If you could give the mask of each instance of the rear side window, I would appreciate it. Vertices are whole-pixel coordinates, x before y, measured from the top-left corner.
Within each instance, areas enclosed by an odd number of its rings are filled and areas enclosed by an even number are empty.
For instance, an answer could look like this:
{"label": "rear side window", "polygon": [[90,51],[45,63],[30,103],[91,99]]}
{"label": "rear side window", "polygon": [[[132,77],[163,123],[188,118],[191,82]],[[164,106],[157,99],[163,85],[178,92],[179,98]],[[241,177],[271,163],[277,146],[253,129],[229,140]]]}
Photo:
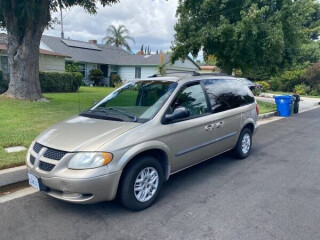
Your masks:
{"label": "rear side window", "polygon": [[204,80],[203,83],[207,91],[211,104],[213,113],[216,113],[236,108],[253,103],[254,101],[254,97],[252,93],[249,88],[239,81],[235,79],[236,80],[228,79],[216,79],[214,80]]}

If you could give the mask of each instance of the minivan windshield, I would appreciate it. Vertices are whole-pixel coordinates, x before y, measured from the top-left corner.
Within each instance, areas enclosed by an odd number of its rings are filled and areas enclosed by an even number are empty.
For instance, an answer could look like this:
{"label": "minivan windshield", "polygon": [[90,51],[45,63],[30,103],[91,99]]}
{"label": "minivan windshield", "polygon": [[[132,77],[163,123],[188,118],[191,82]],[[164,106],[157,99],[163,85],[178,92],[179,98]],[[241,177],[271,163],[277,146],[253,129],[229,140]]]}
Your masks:
{"label": "minivan windshield", "polygon": [[177,86],[177,82],[153,80],[142,80],[130,82],[110,94],[89,110],[82,113],[81,116],[111,120],[120,121],[145,122],[153,118],[169,97]]}

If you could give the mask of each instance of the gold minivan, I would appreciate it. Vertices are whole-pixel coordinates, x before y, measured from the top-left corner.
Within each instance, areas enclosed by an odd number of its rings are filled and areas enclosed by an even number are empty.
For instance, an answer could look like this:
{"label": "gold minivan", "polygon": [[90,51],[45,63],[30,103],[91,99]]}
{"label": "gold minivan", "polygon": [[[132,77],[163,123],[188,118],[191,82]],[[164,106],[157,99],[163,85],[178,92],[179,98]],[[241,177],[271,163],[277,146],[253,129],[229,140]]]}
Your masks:
{"label": "gold minivan", "polygon": [[155,200],[164,181],[168,180],[169,176],[177,172],[227,151],[232,150],[237,158],[243,159],[249,155],[252,145],[252,137],[256,130],[259,109],[252,93],[248,88],[235,78],[223,76],[208,76],[178,77],[156,77],[134,80],[117,89],[89,109],[76,116],[52,126],[37,137],[30,147],[26,161],[30,185],[51,196],[66,201],[76,203],[93,203],[102,201],[111,200],[118,196],[123,205],[132,210],[141,210],[151,205]]}

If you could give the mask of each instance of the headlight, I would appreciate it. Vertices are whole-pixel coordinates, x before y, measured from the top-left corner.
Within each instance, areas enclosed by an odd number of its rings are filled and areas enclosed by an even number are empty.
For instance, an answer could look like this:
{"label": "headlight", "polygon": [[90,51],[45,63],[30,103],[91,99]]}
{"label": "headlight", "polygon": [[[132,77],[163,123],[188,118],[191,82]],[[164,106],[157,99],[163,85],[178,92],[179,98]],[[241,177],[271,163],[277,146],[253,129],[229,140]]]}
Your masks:
{"label": "headlight", "polygon": [[100,167],[106,165],[112,161],[113,156],[111,153],[103,152],[79,152],[81,153],[76,153],[69,162],[68,167],[70,169],[87,169]]}

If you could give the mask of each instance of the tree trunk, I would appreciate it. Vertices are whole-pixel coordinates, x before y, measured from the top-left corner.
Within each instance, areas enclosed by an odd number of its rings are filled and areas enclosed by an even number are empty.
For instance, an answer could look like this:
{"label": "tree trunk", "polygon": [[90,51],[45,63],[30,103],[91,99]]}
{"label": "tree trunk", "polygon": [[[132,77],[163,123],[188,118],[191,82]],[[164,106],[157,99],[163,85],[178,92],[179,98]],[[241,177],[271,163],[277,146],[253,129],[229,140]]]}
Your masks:
{"label": "tree trunk", "polygon": [[29,33],[25,35],[22,41],[19,41],[19,37],[9,32],[8,33],[8,57],[10,76],[10,80],[9,87],[5,95],[11,97],[20,99],[33,100],[38,100],[42,98],[42,97],[39,79],[39,49],[41,34],[36,35]]}
{"label": "tree trunk", "polygon": [[[12,0],[5,3],[7,8],[1,9],[8,35],[8,57],[10,77],[9,87],[5,95],[15,98],[30,100],[38,100],[42,98],[39,77],[39,48],[41,37],[45,27],[47,26],[51,18],[50,15],[50,0],[30,0],[28,7],[21,8],[23,4],[18,4],[17,1]],[[32,15],[26,12],[31,9],[33,11]]]}

